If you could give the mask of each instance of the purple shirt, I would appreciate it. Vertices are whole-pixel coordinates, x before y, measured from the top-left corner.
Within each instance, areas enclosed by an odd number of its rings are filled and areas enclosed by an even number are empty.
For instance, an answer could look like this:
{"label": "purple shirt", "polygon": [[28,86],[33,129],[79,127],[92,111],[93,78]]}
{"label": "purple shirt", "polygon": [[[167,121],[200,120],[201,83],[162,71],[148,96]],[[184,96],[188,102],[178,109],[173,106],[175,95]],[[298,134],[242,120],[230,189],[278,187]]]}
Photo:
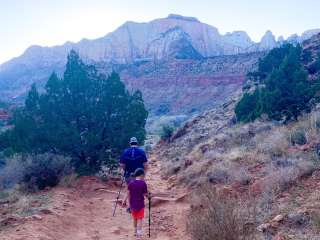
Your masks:
{"label": "purple shirt", "polygon": [[135,211],[139,211],[145,207],[144,200],[144,196],[148,191],[146,182],[143,180],[135,180],[137,179],[133,180],[129,183],[128,188],[130,195],[130,206],[131,210]]}

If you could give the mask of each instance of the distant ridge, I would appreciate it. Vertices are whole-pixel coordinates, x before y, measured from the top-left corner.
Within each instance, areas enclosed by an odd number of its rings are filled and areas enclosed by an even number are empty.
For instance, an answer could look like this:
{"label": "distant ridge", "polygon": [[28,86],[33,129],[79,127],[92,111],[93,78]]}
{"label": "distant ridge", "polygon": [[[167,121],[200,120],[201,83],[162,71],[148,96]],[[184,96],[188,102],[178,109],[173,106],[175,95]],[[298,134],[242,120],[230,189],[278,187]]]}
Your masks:
{"label": "distant ridge", "polygon": [[200,22],[197,18],[193,17],[188,17],[177,14],[169,14],[167,18],[170,19],[177,19],[187,21]]}
{"label": "distant ridge", "polygon": [[[246,73],[254,66],[258,59],[264,52],[287,42],[296,44],[320,32],[320,29],[308,30],[302,36],[294,35],[287,39],[279,38],[277,41],[271,31],[267,31],[259,43],[254,42],[245,31],[234,31],[230,33],[220,34],[217,28],[204,23],[193,17],[182,16],[177,14],[170,14],[169,16],[143,23],[128,21],[121,25],[114,31],[96,39],[83,39],[77,43],[67,42],[65,44],[51,47],[31,46],[20,56],[0,65],[0,96],[3,100],[22,101],[31,84],[36,82],[41,87],[48,78],[52,71],[62,74],[66,62],[67,56],[71,49],[76,50],[85,62],[99,66],[100,71],[107,73],[112,69],[116,69],[121,74],[129,89],[142,89],[148,105],[153,110],[161,105],[166,105],[166,111],[185,112],[203,109],[211,104],[215,104],[236,89],[240,87]],[[196,96],[198,101],[190,101]],[[175,100],[176,108],[172,105]]]}

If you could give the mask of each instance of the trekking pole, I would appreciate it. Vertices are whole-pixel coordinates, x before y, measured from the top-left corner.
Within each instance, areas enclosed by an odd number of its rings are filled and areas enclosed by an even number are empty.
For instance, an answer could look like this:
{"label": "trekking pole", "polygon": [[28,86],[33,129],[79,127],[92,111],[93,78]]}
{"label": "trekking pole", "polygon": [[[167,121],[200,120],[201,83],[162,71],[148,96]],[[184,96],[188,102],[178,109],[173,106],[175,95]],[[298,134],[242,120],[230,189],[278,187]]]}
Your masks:
{"label": "trekking pole", "polygon": [[148,206],[149,204],[149,231],[148,235],[150,239],[151,237],[151,195],[149,194],[148,198],[149,202]]}
{"label": "trekking pole", "polygon": [[125,177],[123,176],[122,175],[122,180],[118,194],[116,200],[113,212],[113,218],[115,216],[116,210],[120,196],[121,192],[123,186],[125,181]]}

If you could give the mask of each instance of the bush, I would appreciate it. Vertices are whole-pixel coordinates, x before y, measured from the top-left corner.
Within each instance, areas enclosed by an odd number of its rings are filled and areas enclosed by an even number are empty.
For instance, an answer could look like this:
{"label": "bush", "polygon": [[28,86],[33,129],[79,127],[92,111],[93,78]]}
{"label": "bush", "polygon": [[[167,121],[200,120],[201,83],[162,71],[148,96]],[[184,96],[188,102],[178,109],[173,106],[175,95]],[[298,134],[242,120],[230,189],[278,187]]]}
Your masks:
{"label": "bush", "polygon": [[58,184],[63,176],[70,175],[72,171],[71,166],[71,159],[66,157],[52,154],[46,154],[32,155],[16,155],[9,159],[7,159],[5,167],[1,170],[0,177],[0,188],[9,188],[17,184],[21,184],[25,186],[26,190],[30,191],[34,191],[41,190],[47,187],[52,187]]}
{"label": "bush", "polygon": [[296,120],[304,112],[310,111],[310,101],[316,97],[316,94],[319,88],[319,81],[308,81],[308,75],[301,61],[302,50],[300,46],[295,47],[288,45],[288,46],[279,48],[281,58],[275,58],[274,54],[276,50],[271,51],[259,64],[258,74],[261,79],[261,85],[252,93],[245,93],[237,105],[235,111],[238,120],[244,122],[252,121],[264,114],[270,119],[287,122],[291,120]]}
{"label": "bush", "polygon": [[293,130],[290,134],[290,141],[292,145],[303,145],[307,143],[307,139],[306,136],[304,129],[300,128]]}
{"label": "bush", "polygon": [[221,183],[225,184],[229,182],[230,176],[227,170],[222,168],[217,167],[215,168],[207,174],[209,182],[215,184]]}
{"label": "bush", "polygon": [[257,90],[252,93],[245,93],[242,98],[236,106],[235,111],[237,118],[238,121],[243,122],[249,122],[254,120],[259,117],[260,117],[261,113],[257,110],[259,101],[259,96],[260,92]]}
{"label": "bush", "polygon": [[175,130],[175,128],[169,125],[164,125],[163,127],[162,125],[162,129],[161,138],[162,140],[166,140],[170,139],[173,134]]}
{"label": "bush", "polygon": [[318,54],[318,56],[316,60],[310,65],[308,69],[310,74],[314,74],[319,72],[320,70],[320,54]]}
{"label": "bush", "polygon": [[239,199],[232,198],[229,196],[224,195],[220,193],[214,188],[213,188],[208,185],[199,190],[196,194],[195,203],[192,208],[187,220],[187,227],[191,233],[192,239],[197,240],[251,240],[255,239],[256,229],[256,213],[247,203],[243,202]]}

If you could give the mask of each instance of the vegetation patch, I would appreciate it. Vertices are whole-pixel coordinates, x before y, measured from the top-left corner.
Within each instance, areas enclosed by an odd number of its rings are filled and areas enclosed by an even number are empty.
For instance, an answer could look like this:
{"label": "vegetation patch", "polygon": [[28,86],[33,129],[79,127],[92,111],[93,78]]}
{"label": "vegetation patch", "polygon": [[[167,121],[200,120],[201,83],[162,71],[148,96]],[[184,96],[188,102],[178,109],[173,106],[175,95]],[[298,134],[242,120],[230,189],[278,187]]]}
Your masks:
{"label": "vegetation patch", "polygon": [[12,120],[13,128],[4,132],[0,137],[0,149],[10,156],[16,153],[27,154],[38,154],[49,153],[68,156],[72,158],[72,165],[79,174],[91,174],[97,172],[102,164],[111,166],[116,165],[119,154],[128,144],[128,139],[134,135],[142,144],[145,138],[145,126],[148,113],[145,108],[141,92],[137,91],[132,94],[127,91],[124,85],[120,80],[119,75],[114,72],[107,76],[98,73],[94,66],[84,64],[75,51],[71,51],[69,55],[64,76],[60,79],[54,72],[50,77],[45,86],[45,90],[42,94],[38,92],[37,88],[34,84],[26,97],[25,105],[14,113]]}
{"label": "vegetation patch", "polygon": [[311,100],[317,98],[317,94],[320,89],[320,78],[313,81],[308,80],[308,73],[302,63],[302,56],[303,52],[300,46],[285,45],[271,50],[269,54],[259,62],[258,70],[248,75],[250,81],[255,82],[258,86],[247,91],[237,105],[235,111],[238,120],[242,122],[247,122],[255,120],[265,114],[269,119],[287,122],[291,120],[297,120],[300,115],[304,112],[309,112],[311,109]]}

